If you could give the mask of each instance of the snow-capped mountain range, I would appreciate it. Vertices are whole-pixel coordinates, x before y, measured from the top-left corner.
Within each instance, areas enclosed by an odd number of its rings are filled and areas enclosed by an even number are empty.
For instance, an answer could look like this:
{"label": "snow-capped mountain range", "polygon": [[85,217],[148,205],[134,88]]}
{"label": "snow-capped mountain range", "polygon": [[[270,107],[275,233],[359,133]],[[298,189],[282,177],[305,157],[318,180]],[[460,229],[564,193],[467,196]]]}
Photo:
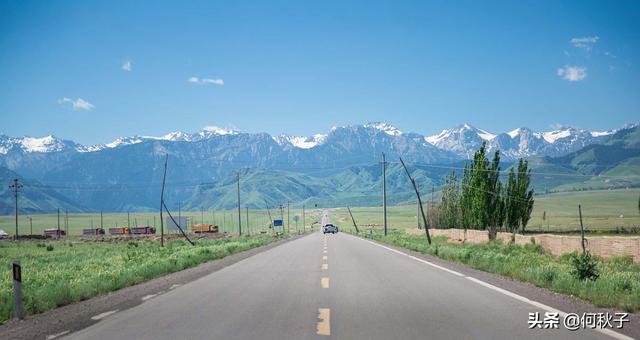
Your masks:
{"label": "snow-capped mountain range", "polygon": [[[590,131],[567,127],[551,131],[535,132],[527,128],[519,128],[507,132],[495,133],[464,124],[431,136],[401,131],[388,123],[368,123],[363,125],[335,126],[325,133],[310,136],[270,135],[266,133],[247,133],[232,129],[208,127],[197,133],[174,132],[159,136],[136,136],[119,138],[110,143],[88,146],[52,136],[16,138],[0,135],[0,170],[5,168],[27,179],[55,187],[62,194],[93,209],[120,211],[155,209],[165,156],[169,155],[169,178],[172,185],[167,194],[175,201],[189,200],[201,185],[222,185],[238,171],[271,171],[287,178],[288,187],[275,190],[286,196],[289,190],[300,190],[301,195],[311,195],[304,183],[314,181],[310,176],[328,181],[322,192],[330,197],[340,181],[339,191],[363,193],[362,183],[373,183],[379,174],[381,152],[385,153],[392,169],[400,156],[414,168],[422,167],[422,181],[428,178],[437,181],[445,176],[449,165],[470,158],[483,141],[492,150],[500,148],[503,160],[510,161],[529,156],[563,156],[586,147],[604,146],[618,135],[633,134],[639,128],[629,129],[635,125],[609,131]],[[401,175],[397,181],[407,181]],[[367,198],[369,203],[377,199]]]}
{"label": "snow-capped mountain range", "polygon": [[[551,131],[535,132],[528,128],[524,127],[501,133],[493,133],[472,126],[468,124],[463,124],[454,128],[444,130],[438,135],[425,137],[426,141],[438,148],[454,152],[463,158],[468,158],[483,142],[487,143],[489,150],[499,149],[504,157],[511,159],[533,156],[560,156],[575,151],[588,145],[600,142],[621,129],[602,131],[591,131],[569,127],[562,127]],[[622,129],[637,126],[637,124],[627,124]]]}
{"label": "snow-capped mountain range", "polygon": [[[477,128],[465,123],[450,129],[446,129],[436,135],[424,136],[413,133],[404,133],[389,123],[375,122],[361,125],[334,127],[326,134],[317,134],[310,136],[279,135],[271,137],[281,148],[306,150],[315,148],[323,144],[340,129],[358,128],[371,132],[380,132],[392,139],[396,139],[408,136],[415,141],[417,136],[423,143],[441,150],[454,153],[461,158],[467,158],[479,147],[482,142],[486,142],[490,150],[500,149],[504,157],[512,159],[537,155],[550,156],[560,156],[598,142],[619,130],[595,131],[566,127],[548,131],[536,132],[524,127],[501,133],[493,133],[483,129]],[[211,140],[218,137],[245,134],[237,130],[210,126],[197,133],[172,132],[159,137],[151,136],[141,136],[121,137],[109,143],[87,146],[68,140],[58,138],[52,135],[38,138],[34,137],[25,137],[17,138],[0,135],[0,154],[6,155],[13,152],[32,153],[76,152],[81,153],[97,152],[141,143],[149,141],[188,142],[198,142]],[[637,124],[628,124],[620,129],[637,126]]]}

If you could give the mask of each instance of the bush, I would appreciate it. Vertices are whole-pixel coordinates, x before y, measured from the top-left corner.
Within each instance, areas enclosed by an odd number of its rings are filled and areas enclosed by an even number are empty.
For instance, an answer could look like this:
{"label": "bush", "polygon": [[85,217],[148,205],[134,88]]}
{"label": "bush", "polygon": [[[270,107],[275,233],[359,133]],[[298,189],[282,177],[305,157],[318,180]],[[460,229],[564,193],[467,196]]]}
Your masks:
{"label": "bush", "polygon": [[576,256],[575,252],[571,257],[571,262],[573,266],[573,275],[580,280],[589,280],[593,281],[597,280],[599,276],[596,259],[588,252],[586,252]]}

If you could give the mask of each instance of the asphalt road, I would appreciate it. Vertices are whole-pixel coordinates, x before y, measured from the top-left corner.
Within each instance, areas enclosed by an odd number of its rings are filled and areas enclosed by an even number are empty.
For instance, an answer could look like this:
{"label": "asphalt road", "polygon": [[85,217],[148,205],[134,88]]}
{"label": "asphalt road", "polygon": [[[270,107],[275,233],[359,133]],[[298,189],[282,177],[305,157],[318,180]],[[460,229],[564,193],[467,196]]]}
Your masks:
{"label": "asphalt road", "polygon": [[[539,312],[544,315],[545,310],[476,281],[373,243],[347,234],[325,235],[317,232],[246,259],[161,295],[156,296],[133,308],[108,315],[91,327],[69,335],[70,339],[322,339],[570,339],[607,339],[608,335],[591,330],[568,331],[560,325],[560,329],[528,329],[529,312]],[[323,224],[329,221],[328,211],[323,217]]]}

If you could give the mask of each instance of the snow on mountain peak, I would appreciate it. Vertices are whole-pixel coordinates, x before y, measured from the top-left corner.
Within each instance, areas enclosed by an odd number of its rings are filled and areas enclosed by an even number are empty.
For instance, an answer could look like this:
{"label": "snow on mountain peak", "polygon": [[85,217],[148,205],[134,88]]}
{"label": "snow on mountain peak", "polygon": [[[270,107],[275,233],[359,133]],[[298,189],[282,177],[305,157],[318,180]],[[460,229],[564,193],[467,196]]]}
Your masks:
{"label": "snow on mountain peak", "polygon": [[271,137],[280,145],[291,144],[292,146],[303,149],[309,149],[321,144],[327,139],[327,135],[321,134],[316,134],[312,136],[308,137],[300,136],[291,136],[282,134],[282,135],[275,137]]}
{"label": "snow on mountain peak", "polygon": [[203,132],[207,132],[212,133],[215,135],[235,135],[239,133],[238,131],[233,129],[223,128],[213,125],[209,126],[206,126],[203,130]]}
{"label": "snow on mountain peak", "polygon": [[488,141],[495,139],[496,135],[487,131],[482,129],[476,128],[467,123],[463,124],[451,129],[446,129],[441,132],[437,135],[425,137],[425,141],[433,145],[437,145],[445,140],[445,139],[452,138],[457,135],[458,136],[465,135],[466,132],[470,131],[474,133],[483,140]]}
{"label": "snow on mountain peak", "polygon": [[136,144],[143,142],[143,138],[138,136],[134,136],[132,137],[122,137],[118,138],[112,142],[110,143],[105,144],[105,147],[110,148],[115,148],[121,146],[127,145]]}
{"label": "snow on mountain peak", "polygon": [[173,141],[190,141],[191,139],[191,135],[181,131],[176,131],[178,132],[172,132],[165,135],[161,137],[162,140]]}
{"label": "snow on mountain peak", "polygon": [[52,135],[49,135],[41,138],[27,137],[22,138],[21,143],[22,149],[26,152],[48,152],[61,151],[64,149],[65,145],[63,141],[58,139]]}
{"label": "snow on mountain peak", "polygon": [[552,144],[556,142],[557,140],[568,137],[572,135],[571,129],[567,127],[567,129],[554,130],[549,132],[543,132],[541,135],[547,142]]}
{"label": "snow on mountain peak", "polygon": [[381,122],[370,122],[372,123],[367,123],[363,125],[366,128],[371,128],[379,130],[389,135],[393,136],[397,136],[402,135],[402,131],[401,131],[395,127],[387,123]]}

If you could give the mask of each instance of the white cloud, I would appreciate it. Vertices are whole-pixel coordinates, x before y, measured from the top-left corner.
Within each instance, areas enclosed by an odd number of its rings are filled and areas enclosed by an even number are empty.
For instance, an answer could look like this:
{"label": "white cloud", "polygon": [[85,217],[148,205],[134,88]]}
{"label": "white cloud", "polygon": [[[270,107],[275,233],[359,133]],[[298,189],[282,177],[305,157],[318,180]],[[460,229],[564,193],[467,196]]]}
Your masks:
{"label": "white cloud", "polygon": [[74,110],[82,110],[89,111],[93,109],[95,105],[93,105],[87,101],[82,99],[83,98],[78,98],[75,100],[66,97],[62,97],[64,98],[58,100],[58,103],[62,104],[69,103],[71,104]]}
{"label": "white cloud", "polygon": [[224,85],[224,80],[219,78],[217,79],[206,78],[190,77],[187,81],[191,83],[202,84],[210,84],[222,86]]}
{"label": "white cloud", "polygon": [[568,65],[557,69],[557,75],[561,77],[565,80],[573,82],[584,80],[587,76],[587,68],[579,66],[568,66]]}
{"label": "white cloud", "polygon": [[132,62],[131,60],[128,60],[124,61],[121,67],[121,69],[128,72],[132,71]]}
{"label": "white cloud", "polygon": [[574,46],[578,48],[582,48],[587,50],[591,50],[592,46],[599,40],[599,36],[594,36],[590,37],[586,37],[572,38],[570,41]]}

